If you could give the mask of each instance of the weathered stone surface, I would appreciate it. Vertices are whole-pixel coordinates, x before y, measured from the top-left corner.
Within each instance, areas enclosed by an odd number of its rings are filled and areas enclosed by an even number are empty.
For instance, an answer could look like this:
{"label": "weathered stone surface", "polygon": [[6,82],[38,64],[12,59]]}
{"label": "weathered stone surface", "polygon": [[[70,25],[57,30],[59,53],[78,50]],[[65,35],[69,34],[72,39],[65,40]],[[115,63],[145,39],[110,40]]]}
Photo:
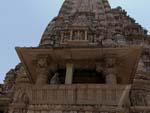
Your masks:
{"label": "weathered stone surface", "polygon": [[4,85],[0,85],[0,112],[13,113],[149,113],[150,111],[150,37],[147,33],[147,31],[132,18],[128,16],[126,11],[119,7],[112,9],[107,0],[65,0],[59,13],[48,25],[41,39],[39,46],[34,48],[16,48],[18,54],[21,60],[21,63],[7,73],[4,81]]}

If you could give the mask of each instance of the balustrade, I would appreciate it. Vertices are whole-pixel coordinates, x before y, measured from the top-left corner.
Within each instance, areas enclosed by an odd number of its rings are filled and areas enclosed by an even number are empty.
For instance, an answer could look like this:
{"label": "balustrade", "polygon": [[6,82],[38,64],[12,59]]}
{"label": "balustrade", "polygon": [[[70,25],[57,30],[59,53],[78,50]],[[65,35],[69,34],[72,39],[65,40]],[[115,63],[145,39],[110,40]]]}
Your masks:
{"label": "balustrade", "polygon": [[108,85],[102,85],[104,84],[98,85],[95,84],[91,85],[85,85],[87,84],[81,85],[78,84],[74,85],[52,85],[40,87],[31,87],[29,88],[31,93],[30,99],[30,103],[33,104],[51,104],[72,105],[76,105],[74,104],[81,105],[118,105],[120,99],[124,90],[125,90],[126,85],[116,85],[112,86]]}

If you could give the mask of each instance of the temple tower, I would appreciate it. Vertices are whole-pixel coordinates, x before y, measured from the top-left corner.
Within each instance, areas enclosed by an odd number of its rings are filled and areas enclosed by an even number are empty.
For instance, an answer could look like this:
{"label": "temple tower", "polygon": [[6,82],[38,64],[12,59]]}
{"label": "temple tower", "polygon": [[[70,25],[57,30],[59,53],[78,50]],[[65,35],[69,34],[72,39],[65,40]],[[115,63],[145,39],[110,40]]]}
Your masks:
{"label": "temple tower", "polygon": [[[38,47],[16,47],[16,50],[21,61],[21,65],[20,63],[13,72],[16,77],[13,89],[14,96],[9,108],[9,113],[82,113],[127,113],[142,112],[138,110],[139,106],[135,110],[135,99],[132,97],[135,95],[138,88],[134,83],[137,76],[142,76],[146,72],[141,56],[143,53],[143,44],[145,43],[146,31],[141,26],[137,24],[131,18],[126,15],[125,11],[120,8],[112,9],[111,8],[107,0],[65,0],[61,8],[57,17],[56,17],[49,23],[44,32]],[[141,36],[140,44],[130,44],[135,41],[129,40],[129,38]],[[10,86],[11,90],[13,85],[8,85],[9,81],[6,86]],[[140,102],[146,103],[144,102],[142,94],[142,99]]]}
{"label": "temple tower", "polygon": [[79,47],[80,43],[84,43],[87,47],[87,45],[92,46],[101,46],[102,40],[103,39],[110,39],[114,33],[114,27],[115,21],[111,12],[111,9],[109,4],[107,0],[66,0],[62,6],[58,16],[52,20],[45,31],[41,40],[40,46],[65,46],[69,44],[68,41],[74,43],[78,42],[74,45]]}

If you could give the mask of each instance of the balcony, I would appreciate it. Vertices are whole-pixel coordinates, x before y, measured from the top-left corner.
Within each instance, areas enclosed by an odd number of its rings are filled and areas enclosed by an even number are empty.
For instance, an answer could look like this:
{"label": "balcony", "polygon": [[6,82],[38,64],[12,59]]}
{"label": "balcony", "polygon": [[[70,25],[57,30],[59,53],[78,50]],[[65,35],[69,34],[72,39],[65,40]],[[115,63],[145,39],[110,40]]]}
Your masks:
{"label": "balcony", "polygon": [[128,95],[128,85],[113,85],[113,86],[101,84],[75,84],[71,85],[56,85],[38,86],[29,86],[28,89],[28,95],[32,95],[29,98],[31,106],[32,105],[40,104],[53,105],[51,104],[58,105],[101,105],[106,106],[104,105],[111,106],[118,106],[118,105],[122,99],[121,99],[125,93],[126,94]]}

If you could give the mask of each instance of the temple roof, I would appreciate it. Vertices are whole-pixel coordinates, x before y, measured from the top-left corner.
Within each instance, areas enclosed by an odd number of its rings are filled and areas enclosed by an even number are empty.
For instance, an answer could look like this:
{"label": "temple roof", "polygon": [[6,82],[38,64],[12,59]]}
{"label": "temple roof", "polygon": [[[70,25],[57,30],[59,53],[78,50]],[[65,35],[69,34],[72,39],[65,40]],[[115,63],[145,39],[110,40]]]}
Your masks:
{"label": "temple roof", "polygon": [[108,1],[106,0],[66,0],[63,5],[60,11],[59,16],[69,16],[73,15],[78,12],[85,12],[90,13],[88,12],[93,13],[94,13],[96,18],[97,18],[101,15],[99,14],[104,14],[100,16],[104,16],[105,13],[110,11],[110,7]]}
{"label": "temple roof", "polygon": [[[84,30],[86,29],[88,33],[89,34],[101,35],[102,36],[106,35],[107,31],[112,32],[114,31],[112,30],[110,31],[111,28],[110,28],[113,22],[113,16],[111,13],[111,9],[109,4],[107,0],[65,0],[65,2],[63,4],[57,17],[54,18],[48,25],[42,37],[40,45],[59,46],[60,46],[62,32],[67,31],[69,31],[73,29],[80,30]],[[88,40],[90,40],[90,37],[88,34],[89,38]],[[93,39],[91,38],[91,40],[95,40]]]}
{"label": "temple roof", "polygon": [[[106,46],[106,42],[112,46],[113,44],[113,47],[117,45],[113,41],[115,37],[116,34],[120,34],[124,36],[122,37],[127,37],[131,35],[142,36],[144,37],[146,35],[145,31],[141,25],[137,24],[135,20],[128,15],[127,15],[126,11],[121,8],[121,7],[113,9],[110,6],[108,0],[65,0],[59,12],[58,16],[53,19],[48,25],[41,39],[40,46],[49,47],[60,47],[69,46],[67,45],[71,39],[71,43],[73,42],[74,45],[79,46],[76,42],[83,41],[88,43],[86,44],[79,44],[82,45],[86,46],[103,47],[109,47],[107,46]],[[75,40],[75,45],[74,43]]]}

